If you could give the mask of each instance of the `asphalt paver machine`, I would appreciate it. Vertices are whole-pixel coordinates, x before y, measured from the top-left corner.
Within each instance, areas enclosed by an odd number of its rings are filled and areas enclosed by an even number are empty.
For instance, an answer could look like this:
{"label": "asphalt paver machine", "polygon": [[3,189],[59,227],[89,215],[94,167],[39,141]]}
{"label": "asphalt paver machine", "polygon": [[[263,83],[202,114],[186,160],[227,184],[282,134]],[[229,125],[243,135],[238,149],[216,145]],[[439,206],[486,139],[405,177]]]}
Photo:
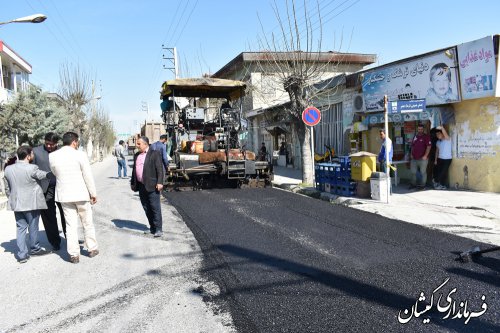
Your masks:
{"label": "asphalt paver machine", "polygon": [[178,190],[188,188],[196,190],[209,187],[263,187],[269,185],[273,177],[271,160],[259,160],[253,151],[247,150],[243,138],[246,132],[243,126],[242,108],[246,85],[240,81],[210,78],[187,78],[170,80],[163,83],[161,93],[161,100],[162,116],[169,139],[171,161],[165,185],[169,188]]}

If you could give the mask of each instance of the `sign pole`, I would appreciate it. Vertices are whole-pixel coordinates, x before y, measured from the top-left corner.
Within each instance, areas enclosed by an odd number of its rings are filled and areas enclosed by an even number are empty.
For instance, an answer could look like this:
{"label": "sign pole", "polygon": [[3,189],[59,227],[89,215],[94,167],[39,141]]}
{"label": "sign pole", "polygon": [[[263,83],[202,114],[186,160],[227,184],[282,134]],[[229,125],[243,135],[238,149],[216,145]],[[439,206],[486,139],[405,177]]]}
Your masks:
{"label": "sign pole", "polygon": [[388,143],[389,134],[388,127],[388,99],[387,95],[384,95],[384,120],[385,140],[384,145],[385,143],[385,163],[387,191],[387,205],[390,201],[390,190],[391,184],[390,173],[390,169]]}
{"label": "sign pole", "polygon": [[315,167],[314,162],[315,164],[314,155],[314,126],[310,126],[310,134],[311,146],[312,168],[312,175],[313,187],[315,187]]}
{"label": "sign pole", "polygon": [[319,123],[321,119],[321,112],[316,108],[312,106],[308,106],[303,110],[302,115],[302,119],[305,125],[310,127],[310,141],[311,155],[312,173],[312,177],[313,185],[315,185],[315,181],[314,148],[314,132],[313,127]]}

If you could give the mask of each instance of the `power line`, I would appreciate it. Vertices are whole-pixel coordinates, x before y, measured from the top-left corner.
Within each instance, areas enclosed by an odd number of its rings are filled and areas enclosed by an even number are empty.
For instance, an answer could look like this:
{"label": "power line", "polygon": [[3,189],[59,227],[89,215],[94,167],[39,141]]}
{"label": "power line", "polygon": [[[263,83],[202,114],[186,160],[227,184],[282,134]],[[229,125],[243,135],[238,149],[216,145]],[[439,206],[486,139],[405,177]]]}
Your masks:
{"label": "power line", "polygon": [[83,55],[82,56],[87,63],[89,65],[91,64],[90,63],[86,57],[85,54],[84,50],[78,42],[78,38],[75,37],[72,30],[68,24],[66,22],[64,18],[60,13],[57,7],[52,0],[50,0],[50,2],[55,10],[57,14],[64,26],[66,31],[69,33],[70,37],[70,41],[73,41],[77,47],[79,51],[79,55]]}
{"label": "power line", "polygon": [[[63,49],[64,49],[67,55],[71,58],[73,58],[73,54],[66,46],[70,47],[72,46],[68,44],[63,42],[54,32],[50,27],[51,23],[49,24],[43,24],[43,27],[47,29],[49,32]],[[31,4],[28,0],[24,0],[27,4],[33,11],[37,11]],[[50,22],[54,22],[54,26],[58,29],[57,24],[56,26],[56,21],[51,20]],[[77,55],[78,53],[73,49],[72,51]],[[46,9],[43,5],[42,3],[42,6]],[[63,37],[65,36],[60,35]]]}
{"label": "power line", "polygon": [[[173,43],[174,47],[182,36],[183,33],[186,27],[189,22],[192,15],[198,4],[199,0],[196,0],[196,1],[192,7],[186,20],[184,20],[184,24],[182,28],[179,33],[179,34],[176,34],[177,30],[180,26],[180,22],[182,22],[182,18],[186,12],[187,7],[188,8],[190,0],[188,0],[182,11],[181,15],[177,21],[175,28],[172,33],[171,36],[175,36],[177,35],[177,40]],[[159,78],[159,73],[161,72],[157,72],[158,74],[155,78],[157,77]]]}
{"label": "power line", "polygon": [[[152,74],[151,78],[146,90],[145,95],[148,95],[148,91],[151,91],[150,96],[152,95],[152,87],[159,79],[162,72],[160,68],[160,63],[162,59],[161,54],[162,50],[161,48],[159,53],[156,58],[157,60],[154,67],[153,66]],[[185,3],[184,9],[176,21],[175,19],[178,12],[182,2],[179,2],[175,12],[173,20],[171,20],[171,23],[163,40],[165,40],[169,35],[173,22],[177,22],[175,28],[170,36],[174,35],[174,34],[178,27],[183,17],[187,7],[189,4],[190,0]],[[162,45],[169,45],[166,42]],[[170,41],[171,37],[169,40]]]}
{"label": "power line", "polygon": [[184,31],[184,30],[189,22],[192,15],[197,5],[199,0],[196,0],[196,2],[191,11],[178,37],[174,44],[175,46],[182,35]]}
{"label": "power line", "polygon": [[[340,12],[335,13],[339,8],[353,0],[345,0],[334,8],[324,15],[321,15],[321,19],[299,31],[299,36],[303,36],[307,33],[312,33],[325,26],[329,22],[353,6],[361,0],[357,0],[352,3],[344,8]],[[281,43],[281,47],[288,41],[285,36],[280,36],[276,44],[279,46]],[[330,2],[322,7],[320,5],[320,10],[312,11],[319,14],[322,10],[334,3],[337,0],[331,0]],[[304,23],[307,22],[307,17],[304,17],[309,14],[305,14],[303,19],[299,17],[299,21],[304,20]],[[269,39],[265,38],[263,40],[267,43]],[[289,27],[283,27],[283,29],[287,29]],[[301,24],[296,25],[300,26]]]}

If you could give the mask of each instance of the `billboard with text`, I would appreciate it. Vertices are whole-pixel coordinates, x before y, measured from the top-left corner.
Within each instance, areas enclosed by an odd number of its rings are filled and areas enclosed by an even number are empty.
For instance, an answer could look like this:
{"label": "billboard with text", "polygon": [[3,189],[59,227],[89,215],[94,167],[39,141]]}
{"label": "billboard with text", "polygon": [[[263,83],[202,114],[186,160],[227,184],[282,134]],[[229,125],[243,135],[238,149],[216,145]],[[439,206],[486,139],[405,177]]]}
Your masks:
{"label": "billboard with text", "polygon": [[388,100],[409,99],[426,99],[426,105],[438,105],[451,103],[460,101],[458,86],[458,79],[455,49],[453,48],[447,50],[443,50],[408,61],[385,67],[373,69],[364,73],[362,83],[363,95],[367,111],[383,111],[383,95],[388,95]]}

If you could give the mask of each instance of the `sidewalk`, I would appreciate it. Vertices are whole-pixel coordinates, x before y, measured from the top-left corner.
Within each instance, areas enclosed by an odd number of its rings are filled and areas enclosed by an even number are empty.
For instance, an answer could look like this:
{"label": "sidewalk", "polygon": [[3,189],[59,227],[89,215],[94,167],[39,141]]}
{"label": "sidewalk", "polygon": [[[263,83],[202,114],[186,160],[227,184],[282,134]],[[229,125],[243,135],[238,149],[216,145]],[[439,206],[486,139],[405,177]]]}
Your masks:
{"label": "sidewalk", "polygon": [[417,224],[472,239],[474,241],[500,245],[500,194],[495,193],[451,190],[441,191],[431,189],[419,191],[409,191],[406,184],[401,184],[393,189],[389,204],[371,199],[361,199],[354,197],[343,197],[319,191],[313,188],[304,188],[299,186],[302,176],[301,170],[279,167],[274,167],[275,178],[274,176],[273,186],[318,198],[335,203],[370,212],[390,218]]}

